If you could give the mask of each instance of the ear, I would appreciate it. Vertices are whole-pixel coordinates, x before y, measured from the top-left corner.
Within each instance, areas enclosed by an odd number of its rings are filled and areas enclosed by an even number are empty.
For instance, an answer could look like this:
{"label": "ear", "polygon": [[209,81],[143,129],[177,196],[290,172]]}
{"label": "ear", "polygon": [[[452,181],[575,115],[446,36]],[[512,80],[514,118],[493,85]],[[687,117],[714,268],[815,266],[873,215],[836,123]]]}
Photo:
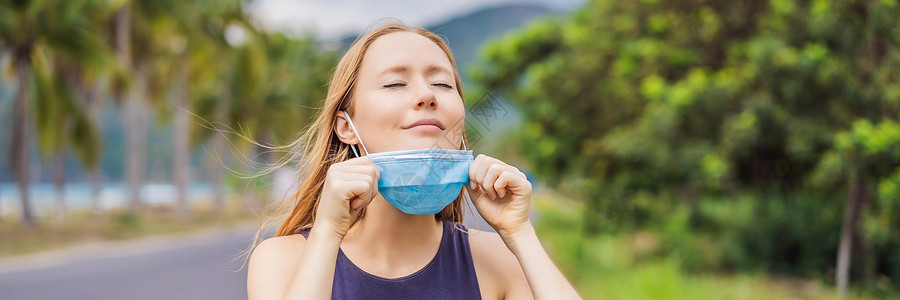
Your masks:
{"label": "ear", "polygon": [[350,124],[342,111],[337,111],[335,114],[335,126],[334,130],[340,141],[347,144],[353,145],[357,145],[359,141]]}

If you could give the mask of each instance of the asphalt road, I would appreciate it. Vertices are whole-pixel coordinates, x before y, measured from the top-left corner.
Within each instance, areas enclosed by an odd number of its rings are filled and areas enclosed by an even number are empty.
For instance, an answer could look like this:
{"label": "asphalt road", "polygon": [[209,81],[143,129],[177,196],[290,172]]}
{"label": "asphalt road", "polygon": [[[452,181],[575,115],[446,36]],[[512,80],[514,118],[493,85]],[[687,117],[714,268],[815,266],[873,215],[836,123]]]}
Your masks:
{"label": "asphalt road", "polygon": [[25,258],[6,259],[0,262],[0,299],[134,299],[246,299],[246,268],[241,269],[243,260],[234,258],[248,247],[255,230],[251,225],[184,236],[156,238],[121,243],[93,245]]}

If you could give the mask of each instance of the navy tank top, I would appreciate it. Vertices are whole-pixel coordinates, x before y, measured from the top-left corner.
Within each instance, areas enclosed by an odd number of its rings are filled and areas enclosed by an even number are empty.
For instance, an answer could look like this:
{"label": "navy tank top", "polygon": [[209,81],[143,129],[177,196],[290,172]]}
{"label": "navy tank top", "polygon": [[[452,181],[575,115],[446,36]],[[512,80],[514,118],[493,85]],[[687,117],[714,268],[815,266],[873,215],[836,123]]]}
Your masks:
{"label": "navy tank top", "polygon": [[[465,227],[461,224],[454,226],[452,222],[443,221],[443,233],[439,248],[433,259],[423,268],[409,275],[398,278],[385,278],[370,274],[361,269],[351,262],[345,254],[339,249],[336,261],[332,293],[332,299],[477,299],[481,298]],[[301,232],[304,237],[308,237],[309,229]]]}

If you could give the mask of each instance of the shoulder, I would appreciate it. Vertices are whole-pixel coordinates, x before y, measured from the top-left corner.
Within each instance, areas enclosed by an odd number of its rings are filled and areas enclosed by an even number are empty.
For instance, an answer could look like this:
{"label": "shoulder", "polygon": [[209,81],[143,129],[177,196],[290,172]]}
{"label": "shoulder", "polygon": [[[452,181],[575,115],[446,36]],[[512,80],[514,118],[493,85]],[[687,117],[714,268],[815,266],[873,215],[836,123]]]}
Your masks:
{"label": "shoulder", "polygon": [[257,245],[251,254],[248,271],[252,271],[256,267],[268,267],[270,263],[276,263],[276,265],[284,265],[285,260],[296,259],[298,252],[302,250],[306,242],[306,238],[299,234],[294,235],[275,237],[267,239]]}
{"label": "shoulder", "polygon": [[[486,252],[483,254],[504,256],[507,254],[512,256],[512,252],[509,252],[505,244],[497,233],[472,229],[468,229],[470,246],[473,251]],[[502,247],[505,251],[497,251],[497,247]]]}
{"label": "shoulder", "polygon": [[257,245],[251,254],[248,266],[247,284],[248,294],[251,299],[270,299],[266,293],[283,290],[289,284],[292,268],[298,261],[298,253],[302,250],[307,240],[300,234],[269,238]]}
{"label": "shoulder", "polygon": [[253,253],[254,257],[257,253],[264,254],[272,254],[284,251],[293,251],[301,249],[306,242],[306,238],[299,234],[294,234],[292,235],[275,237],[269,238],[263,241],[254,249]]}
{"label": "shoulder", "polygon": [[526,292],[530,297],[530,290],[524,272],[515,256],[509,249],[497,233],[469,229],[469,242],[473,260],[481,289],[483,293],[494,294],[500,298],[523,298]]}
{"label": "shoulder", "polygon": [[469,241],[470,247],[476,266],[479,264],[493,269],[498,268],[504,269],[509,268],[520,268],[519,264],[516,258],[510,251],[497,233],[477,230],[469,229]]}

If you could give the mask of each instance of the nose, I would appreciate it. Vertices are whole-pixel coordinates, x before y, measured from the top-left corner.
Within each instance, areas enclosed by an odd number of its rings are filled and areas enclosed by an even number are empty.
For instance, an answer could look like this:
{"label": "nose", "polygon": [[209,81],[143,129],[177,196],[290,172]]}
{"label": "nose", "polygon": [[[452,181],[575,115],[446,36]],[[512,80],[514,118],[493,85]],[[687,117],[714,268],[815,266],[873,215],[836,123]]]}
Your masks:
{"label": "nose", "polygon": [[438,103],[435,95],[433,91],[426,87],[427,88],[420,89],[420,92],[417,97],[416,109],[429,108],[433,110],[436,110]]}

